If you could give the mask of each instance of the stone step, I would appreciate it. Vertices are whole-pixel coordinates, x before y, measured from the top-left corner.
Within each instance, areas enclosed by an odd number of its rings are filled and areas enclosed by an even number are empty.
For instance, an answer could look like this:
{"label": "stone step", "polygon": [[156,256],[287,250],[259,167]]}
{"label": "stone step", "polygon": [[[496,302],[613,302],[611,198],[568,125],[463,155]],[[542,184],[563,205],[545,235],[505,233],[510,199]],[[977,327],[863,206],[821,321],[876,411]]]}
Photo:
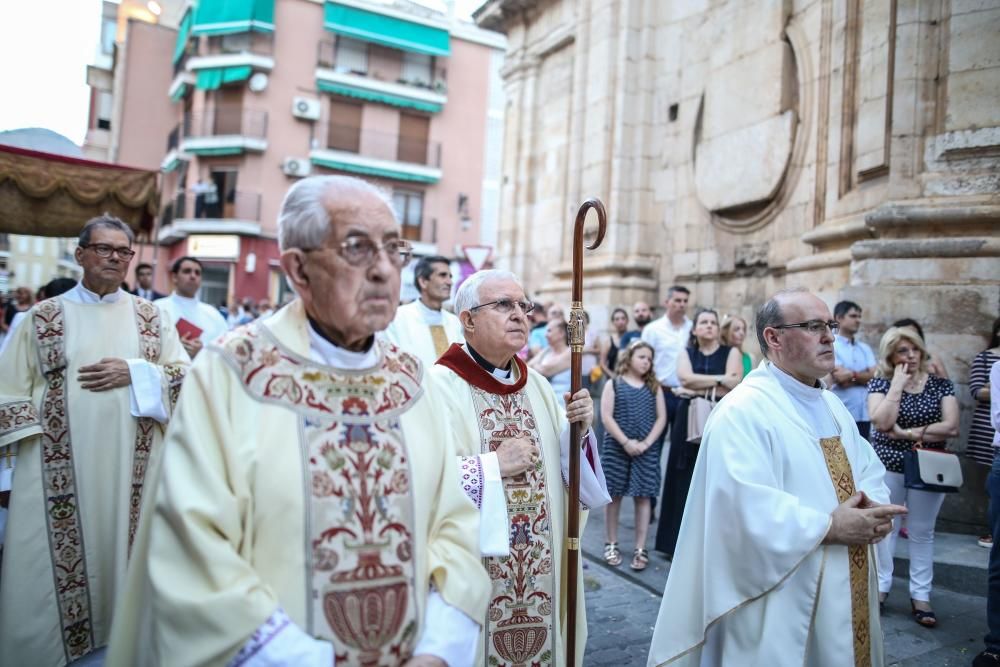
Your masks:
{"label": "stone step", "polygon": [[[988,563],[990,550],[979,546],[975,536],[964,534],[946,533],[936,532],[934,542],[934,586],[960,593],[981,596],[987,595]],[[898,539],[894,551],[894,575],[904,577],[909,568],[909,539]]]}

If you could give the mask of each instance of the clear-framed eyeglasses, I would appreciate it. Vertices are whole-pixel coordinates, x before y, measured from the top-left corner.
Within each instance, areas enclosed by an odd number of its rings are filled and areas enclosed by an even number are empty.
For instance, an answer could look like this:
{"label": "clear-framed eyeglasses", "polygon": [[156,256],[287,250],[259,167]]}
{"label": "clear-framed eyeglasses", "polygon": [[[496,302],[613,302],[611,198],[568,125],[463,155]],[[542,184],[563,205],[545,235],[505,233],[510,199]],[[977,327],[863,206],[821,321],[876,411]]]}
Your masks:
{"label": "clear-framed eyeglasses", "polygon": [[839,332],[839,323],[835,320],[824,321],[822,320],[810,320],[805,322],[777,325],[772,328],[778,329],[787,329],[800,328],[815,336],[821,336],[828,332],[835,335]]}
{"label": "clear-framed eyeglasses", "polygon": [[478,305],[470,309],[471,313],[487,307],[491,307],[496,311],[502,314],[510,314],[516,306],[526,316],[534,310],[535,304],[529,301],[514,300],[505,298]]}
{"label": "clear-framed eyeglasses", "polygon": [[[408,263],[412,256],[412,246],[408,241],[401,239],[390,239],[381,244],[377,243],[367,236],[352,236],[339,244],[337,248],[338,254],[351,265],[359,267],[367,267],[372,265],[379,252],[384,250],[389,260],[394,266],[402,268]],[[320,248],[304,249],[304,252],[317,252],[332,249],[324,247]]]}

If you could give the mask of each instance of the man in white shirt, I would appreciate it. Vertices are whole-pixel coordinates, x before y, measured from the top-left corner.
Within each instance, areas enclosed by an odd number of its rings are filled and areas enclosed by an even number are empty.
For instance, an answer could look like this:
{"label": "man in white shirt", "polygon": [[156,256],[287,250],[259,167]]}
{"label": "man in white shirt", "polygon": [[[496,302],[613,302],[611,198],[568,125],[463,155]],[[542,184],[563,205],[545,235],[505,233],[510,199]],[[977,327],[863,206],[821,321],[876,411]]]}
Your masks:
{"label": "man in white shirt", "polygon": [[[214,340],[228,330],[227,323],[217,309],[200,301],[196,296],[201,286],[203,266],[199,260],[193,257],[184,256],[176,260],[170,268],[175,291],[169,296],[155,301],[156,305],[170,314],[178,329],[182,344],[192,359],[197,355],[204,345]],[[196,337],[182,320],[193,325],[202,331]]]}
{"label": "man in white shirt", "polygon": [[847,300],[837,303],[834,309],[834,317],[840,328],[834,342],[835,366],[828,379],[831,384],[831,391],[842,400],[845,406],[854,418],[862,437],[868,440],[870,432],[870,422],[867,406],[867,383],[873,377],[876,366],[876,361],[870,346],[857,339],[862,319],[862,309],[858,304]]}
{"label": "man in white shirt", "polygon": [[418,300],[398,308],[394,320],[384,332],[385,338],[401,349],[416,355],[427,367],[432,366],[452,343],[463,343],[462,327],[457,317],[441,307],[451,296],[452,279],[449,262],[446,257],[433,256],[420,259],[414,269],[414,284],[420,296]]}
{"label": "man in white shirt", "polygon": [[672,423],[675,411],[680,399],[672,391],[681,386],[676,372],[678,355],[685,352],[693,322],[685,315],[690,293],[685,286],[675,285],[668,289],[665,305],[666,310],[664,316],[648,324],[642,329],[641,339],[651,345],[654,351],[654,371],[660,384],[663,388],[668,412],[668,424]]}

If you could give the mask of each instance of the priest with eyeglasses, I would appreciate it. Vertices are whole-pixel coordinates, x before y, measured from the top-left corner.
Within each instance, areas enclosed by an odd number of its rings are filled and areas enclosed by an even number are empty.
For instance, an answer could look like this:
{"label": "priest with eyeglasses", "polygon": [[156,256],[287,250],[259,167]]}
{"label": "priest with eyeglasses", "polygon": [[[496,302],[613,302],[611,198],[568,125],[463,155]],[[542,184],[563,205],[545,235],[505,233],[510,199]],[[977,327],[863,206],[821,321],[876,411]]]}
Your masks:
{"label": "priest with eyeglasses", "polygon": [[477,555],[477,512],[461,493],[455,464],[456,448],[441,411],[442,396],[418,358],[374,337],[392,321],[399,300],[400,272],[411,254],[385,194],[363,180],[340,176],[320,176],[299,180],[286,194],[279,216],[280,264],[299,297],[269,318],[238,328],[202,349],[187,380],[137,542],[126,593],[117,615],[109,657],[113,665],[402,665],[418,667],[471,664],[488,595],[488,580]]}
{"label": "priest with eyeglasses", "polygon": [[[590,430],[593,420],[593,402],[587,390],[557,398],[547,380],[516,356],[528,339],[528,314],[533,308],[515,274],[503,270],[478,271],[463,283],[456,294],[455,308],[463,327],[464,344],[453,344],[434,366],[433,375],[443,384],[450,428],[455,433],[460,455],[455,463],[461,471],[462,489],[480,511],[479,541],[492,586],[488,608],[482,610],[483,633],[474,665],[523,664],[565,665],[567,597],[565,579],[567,512],[600,507],[610,502],[594,436]],[[582,508],[569,508],[567,487],[570,446],[582,447],[580,496]],[[581,577],[577,595],[577,662],[582,665],[587,634],[584,595]],[[569,422],[581,423],[582,442],[570,443]]]}
{"label": "priest with eyeglasses", "polygon": [[83,270],[81,281],[69,291],[34,304],[0,356],[0,460],[17,451],[0,587],[0,665],[60,666],[67,664],[100,664],[110,635],[114,604],[123,587],[144,498],[149,492],[149,472],[162,449],[164,433],[189,363],[170,316],[150,302],[121,289],[133,251],[133,232],[123,221],[106,214],[84,223],[74,257]]}
{"label": "priest with eyeglasses", "polygon": [[892,530],[892,518],[907,509],[889,503],[884,467],[839,398],[826,389],[821,380],[834,366],[834,334],[838,327],[824,301],[802,288],[778,292],[759,309],[754,324],[765,361],[719,402],[707,421],[647,662],[650,667],[748,665],[831,667],[884,665],[874,548]]}

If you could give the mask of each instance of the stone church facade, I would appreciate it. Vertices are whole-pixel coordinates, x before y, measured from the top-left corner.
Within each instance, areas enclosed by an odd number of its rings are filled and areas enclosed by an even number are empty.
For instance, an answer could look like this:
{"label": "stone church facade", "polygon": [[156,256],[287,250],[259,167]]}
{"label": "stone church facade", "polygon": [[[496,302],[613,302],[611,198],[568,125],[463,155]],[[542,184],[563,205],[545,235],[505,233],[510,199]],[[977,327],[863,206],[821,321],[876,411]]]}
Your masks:
{"label": "stone church facade", "polygon": [[[968,369],[1000,308],[1000,0],[489,0],[474,14],[479,25],[506,33],[509,45],[503,75],[507,99],[498,262],[522,276],[532,297],[568,302],[573,217],[583,199],[599,196],[609,208],[609,230],[601,248],[586,257],[585,305],[601,327],[612,307],[640,300],[660,303],[668,285],[681,282],[692,290],[692,302],[751,319],[754,308],[776,289],[804,285],[832,303],[847,297],[864,307],[863,338],[877,350],[878,339],[892,320],[912,316],[924,325],[930,346],[945,362],[963,404],[963,437],[952,446],[962,451],[969,420]],[[985,522],[981,468],[967,463],[967,490],[947,504],[941,518],[970,528]]]}

